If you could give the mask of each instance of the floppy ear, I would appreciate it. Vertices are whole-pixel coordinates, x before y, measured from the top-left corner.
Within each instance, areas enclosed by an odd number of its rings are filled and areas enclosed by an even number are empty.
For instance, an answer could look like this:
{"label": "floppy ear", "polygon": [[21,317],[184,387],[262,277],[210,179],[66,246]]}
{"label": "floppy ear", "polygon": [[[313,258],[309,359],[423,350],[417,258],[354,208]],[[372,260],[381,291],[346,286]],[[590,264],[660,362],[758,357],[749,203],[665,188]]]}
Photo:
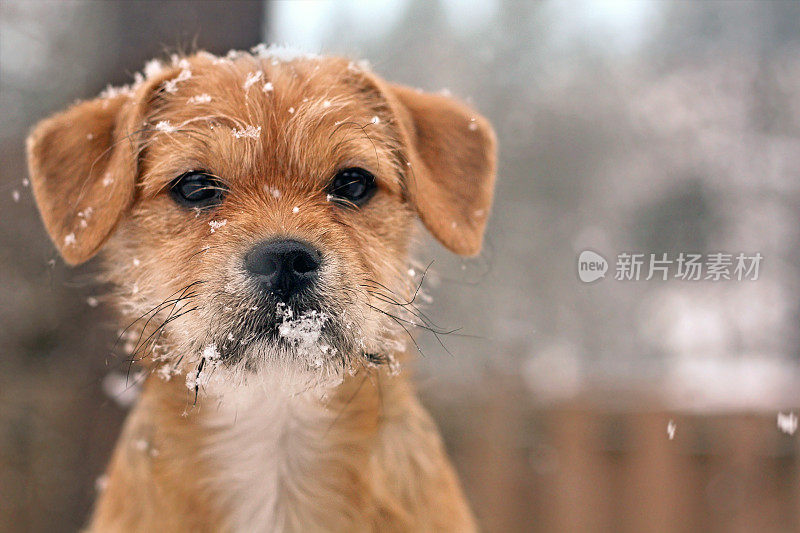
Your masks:
{"label": "floppy ear", "polygon": [[144,84],[134,91],[124,91],[116,96],[81,102],[39,123],[27,139],[28,167],[33,191],[40,213],[50,237],[67,263],[74,265],[84,262],[93,256],[112,232],[117,223],[133,202],[137,169],[138,148],[144,119],[145,97],[160,80],[154,80]]}
{"label": "floppy ear", "polygon": [[390,102],[398,119],[402,135],[408,148],[406,156],[410,165],[407,182],[410,197],[423,223],[440,242],[452,251],[461,255],[474,255],[480,252],[485,228],[492,202],[496,170],[496,140],[494,132],[488,121],[467,106],[447,96],[420,92],[407,87],[390,85],[388,90],[397,102]]}

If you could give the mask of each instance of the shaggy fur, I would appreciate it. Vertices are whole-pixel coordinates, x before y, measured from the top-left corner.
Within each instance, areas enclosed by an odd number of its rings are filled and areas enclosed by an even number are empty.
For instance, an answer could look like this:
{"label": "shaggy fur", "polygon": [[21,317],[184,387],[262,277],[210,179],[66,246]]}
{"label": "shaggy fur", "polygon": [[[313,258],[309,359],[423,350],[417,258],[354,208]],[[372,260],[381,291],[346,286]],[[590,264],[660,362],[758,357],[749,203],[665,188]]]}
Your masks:
{"label": "shaggy fur", "polygon": [[[206,53],[149,64],[133,86],[109,89],[99,98],[78,104],[36,126],[28,141],[29,167],[34,193],[48,233],[68,264],[82,263],[102,249],[106,278],[115,288],[114,300],[127,323],[131,357],[147,370],[142,396],[129,417],[110,464],[106,484],[88,528],[97,531],[471,531],[475,525],[434,425],[417,401],[405,371],[407,330],[425,319],[414,306],[419,279],[409,275],[408,250],[415,216],[454,253],[477,254],[492,198],[495,169],[495,137],[487,121],[454,99],[389,84],[358,63],[258,46],[251,53],[233,52],[222,58]],[[293,238],[310,243],[322,251],[323,265],[315,292],[300,308],[288,308],[264,299],[244,270],[243,256],[255,244],[269,238]],[[193,210],[177,205],[167,192],[175,177],[197,169],[217,177],[228,191],[221,206]],[[375,175],[379,190],[367,204],[356,209],[328,196],[324,189],[338,170],[360,166]]]}

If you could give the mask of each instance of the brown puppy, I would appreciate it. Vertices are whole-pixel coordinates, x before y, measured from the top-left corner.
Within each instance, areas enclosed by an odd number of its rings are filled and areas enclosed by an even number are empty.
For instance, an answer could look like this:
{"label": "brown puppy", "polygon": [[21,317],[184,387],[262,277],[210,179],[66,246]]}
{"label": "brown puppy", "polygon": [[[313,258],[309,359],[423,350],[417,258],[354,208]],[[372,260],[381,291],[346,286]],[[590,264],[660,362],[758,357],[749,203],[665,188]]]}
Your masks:
{"label": "brown puppy", "polygon": [[130,415],[109,466],[107,482],[90,522],[92,531],[471,531],[475,525],[434,425],[416,399],[402,366],[406,359],[405,328],[416,319],[411,305],[417,280],[409,270],[408,250],[415,216],[450,250],[467,255],[478,253],[491,202],[495,172],[495,139],[488,121],[454,99],[389,84],[359,64],[342,59],[304,55],[261,45],[250,53],[232,52],[222,59],[206,53],[149,64],[133,86],[109,90],[97,99],[80,103],[36,126],[27,145],[34,194],[49,234],[68,264],[84,263],[102,248],[106,274],[117,290],[116,301],[127,323],[137,319],[133,355],[148,372],[142,396]]}

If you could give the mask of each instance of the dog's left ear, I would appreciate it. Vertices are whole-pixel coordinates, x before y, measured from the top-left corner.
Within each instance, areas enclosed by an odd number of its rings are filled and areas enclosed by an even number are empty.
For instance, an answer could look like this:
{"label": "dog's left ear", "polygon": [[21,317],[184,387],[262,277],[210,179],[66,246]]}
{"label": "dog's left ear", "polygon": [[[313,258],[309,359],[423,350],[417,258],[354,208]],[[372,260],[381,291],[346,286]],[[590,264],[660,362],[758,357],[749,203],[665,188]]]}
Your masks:
{"label": "dog's left ear", "polygon": [[407,87],[390,85],[388,90],[390,103],[397,118],[408,149],[406,154],[410,167],[407,171],[407,185],[410,197],[423,223],[440,242],[452,251],[461,255],[474,255],[480,252],[485,228],[492,202],[496,170],[496,139],[493,129],[487,120],[467,106],[448,96],[421,92]]}
{"label": "dog's left ear", "polygon": [[74,266],[86,261],[97,252],[134,200],[138,155],[145,111],[154,90],[169,73],[157,78],[144,83],[135,90],[79,103],[37,124],[27,140],[28,167],[34,196],[48,234],[66,262]]}

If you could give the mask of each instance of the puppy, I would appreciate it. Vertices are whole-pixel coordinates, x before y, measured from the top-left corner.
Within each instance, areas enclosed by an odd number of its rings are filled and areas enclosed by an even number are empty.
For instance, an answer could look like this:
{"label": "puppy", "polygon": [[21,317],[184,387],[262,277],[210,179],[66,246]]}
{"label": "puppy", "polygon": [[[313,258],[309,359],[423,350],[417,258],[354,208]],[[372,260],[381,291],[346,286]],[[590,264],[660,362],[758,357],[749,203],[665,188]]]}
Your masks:
{"label": "puppy", "polygon": [[141,397],[127,419],[89,525],[90,531],[473,531],[475,523],[433,423],[416,398],[403,364],[410,358],[406,331],[419,321],[414,303],[419,279],[409,267],[409,249],[416,216],[445,247],[460,255],[478,254],[491,202],[495,175],[495,136],[486,119],[455,99],[387,83],[361,63],[263,46],[218,57],[203,52],[166,63],[150,62],[130,87],[110,88],[98,98],[80,103],[38,124],[28,139],[29,171],[35,197],[47,231],[67,264],[80,264],[100,252],[105,278],[115,289],[114,299],[128,328],[132,357],[146,370]]}

